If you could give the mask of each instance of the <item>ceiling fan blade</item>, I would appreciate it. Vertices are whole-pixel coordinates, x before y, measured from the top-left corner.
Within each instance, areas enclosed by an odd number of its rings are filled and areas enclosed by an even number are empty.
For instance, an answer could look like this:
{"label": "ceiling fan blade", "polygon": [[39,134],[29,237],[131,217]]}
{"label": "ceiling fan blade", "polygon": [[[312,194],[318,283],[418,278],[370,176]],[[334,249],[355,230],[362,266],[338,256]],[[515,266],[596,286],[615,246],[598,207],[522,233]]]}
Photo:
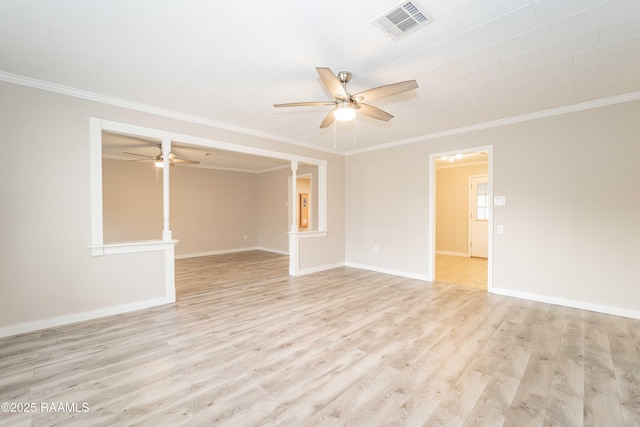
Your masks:
{"label": "ceiling fan blade", "polygon": [[335,119],[334,115],[334,111],[338,108],[334,108],[326,115],[320,126],[321,129],[327,127],[333,123]]}
{"label": "ceiling fan blade", "polygon": [[397,94],[418,88],[418,84],[414,79],[409,81],[405,81],[378,87],[361,92],[352,96],[353,100],[364,101],[368,101],[379,98]]}
{"label": "ceiling fan blade", "polygon": [[349,97],[346,91],[341,82],[335,74],[329,68],[317,67],[316,69],[318,73],[324,84],[330,92],[335,98],[339,98],[346,99]]}
{"label": "ceiling fan blade", "polygon": [[369,117],[380,120],[388,121],[394,117],[390,114],[384,111],[370,105],[362,103],[359,104],[360,107],[359,112]]}
{"label": "ceiling fan blade", "polygon": [[148,159],[154,159],[155,161],[155,157],[145,155],[134,153],[127,152],[123,152],[123,154],[138,156],[147,158]]}
{"label": "ceiling fan blade", "polygon": [[185,159],[174,158],[169,161],[173,162],[178,163],[197,164],[200,164],[200,162],[198,161],[189,160]]}
{"label": "ceiling fan blade", "polygon": [[309,106],[327,106],[331,105],[331,106],[335,105],[335,101],[319,101],[315,102],[299,102],[289,103],[273,104],[274,107],[288,107]]}

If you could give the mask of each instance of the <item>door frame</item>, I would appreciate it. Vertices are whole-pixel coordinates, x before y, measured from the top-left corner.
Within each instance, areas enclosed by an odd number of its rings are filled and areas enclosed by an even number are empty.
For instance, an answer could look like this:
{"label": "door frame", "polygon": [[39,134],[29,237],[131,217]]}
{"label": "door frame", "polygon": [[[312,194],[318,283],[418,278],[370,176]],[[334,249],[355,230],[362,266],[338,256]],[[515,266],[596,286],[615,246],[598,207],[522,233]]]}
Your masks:
{"label": "door frame", "polygon": [[488,170],[489,202],[488,245],[487,272],[487,291],[492,293],[493,283],[493,239],[494,235],[493,208],[493,145],[487,145],[478,147],[464,148],[442,152],[433,153],[429,155],[429,201],[428,224],[428,254],[429,252],[428,265],[429,277],[431,281],[435,281],[436,253],[436,179],[436,159],[445,156],[473,153],[483,151],[487,152]]}

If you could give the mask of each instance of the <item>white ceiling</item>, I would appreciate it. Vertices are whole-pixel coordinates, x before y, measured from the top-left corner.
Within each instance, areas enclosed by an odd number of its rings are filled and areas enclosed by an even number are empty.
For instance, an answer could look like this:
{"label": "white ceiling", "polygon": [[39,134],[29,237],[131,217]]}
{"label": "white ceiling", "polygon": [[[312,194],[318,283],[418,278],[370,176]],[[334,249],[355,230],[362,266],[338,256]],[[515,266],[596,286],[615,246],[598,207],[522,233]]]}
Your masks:
{"label": "white ceiling", "polygon": [[[0,77],[8,81],[16,75],[128,100],[213,121],[222,126],[252,134],[269,135],[277,139],[344,151],[359,149],[416,138],[438,132],[609,97],[640,91],[640,0],[415,0],[435,21],[396,42],[379,30],[371,22],[400,3],[394,0],[265,1],[155,0],[0,0]],[[331,100],[314,69],[318,66],[354,73],[348,91],[352,93],[393,82],[417,79],[419,90],[370,102],[396,116],[388,123],[360,117],[356,122],[320,130],[318,125],[331,107],[273,108],[272,103]]]}

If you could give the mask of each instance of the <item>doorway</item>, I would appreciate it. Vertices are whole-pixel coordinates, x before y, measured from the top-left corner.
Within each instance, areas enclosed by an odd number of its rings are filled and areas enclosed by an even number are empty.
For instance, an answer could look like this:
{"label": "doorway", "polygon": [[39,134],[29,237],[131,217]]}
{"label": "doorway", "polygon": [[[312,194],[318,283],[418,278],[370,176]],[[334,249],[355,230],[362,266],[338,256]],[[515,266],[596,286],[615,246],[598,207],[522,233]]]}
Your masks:
{"label": "doorway", "polygon": [[430,155],[430,197],[429,224],[430,270],[432,280],[448,283],[469,286],[486,290],[491,290],[492,220],[492,149],[491,145],[469,149]]}

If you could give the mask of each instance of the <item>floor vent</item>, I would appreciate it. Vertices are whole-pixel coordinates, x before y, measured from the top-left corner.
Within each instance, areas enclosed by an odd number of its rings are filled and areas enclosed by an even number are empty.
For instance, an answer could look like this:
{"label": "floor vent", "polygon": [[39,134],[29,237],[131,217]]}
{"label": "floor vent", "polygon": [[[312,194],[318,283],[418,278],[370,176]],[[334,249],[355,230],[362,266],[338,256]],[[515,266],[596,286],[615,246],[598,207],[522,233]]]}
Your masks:
{"label": "floor vent", "polygon": [[395,40],[397,40],[418,29],[434,21],[429,15],[413,2],[404,2],[395,8],[387,12],[372,23]]}

